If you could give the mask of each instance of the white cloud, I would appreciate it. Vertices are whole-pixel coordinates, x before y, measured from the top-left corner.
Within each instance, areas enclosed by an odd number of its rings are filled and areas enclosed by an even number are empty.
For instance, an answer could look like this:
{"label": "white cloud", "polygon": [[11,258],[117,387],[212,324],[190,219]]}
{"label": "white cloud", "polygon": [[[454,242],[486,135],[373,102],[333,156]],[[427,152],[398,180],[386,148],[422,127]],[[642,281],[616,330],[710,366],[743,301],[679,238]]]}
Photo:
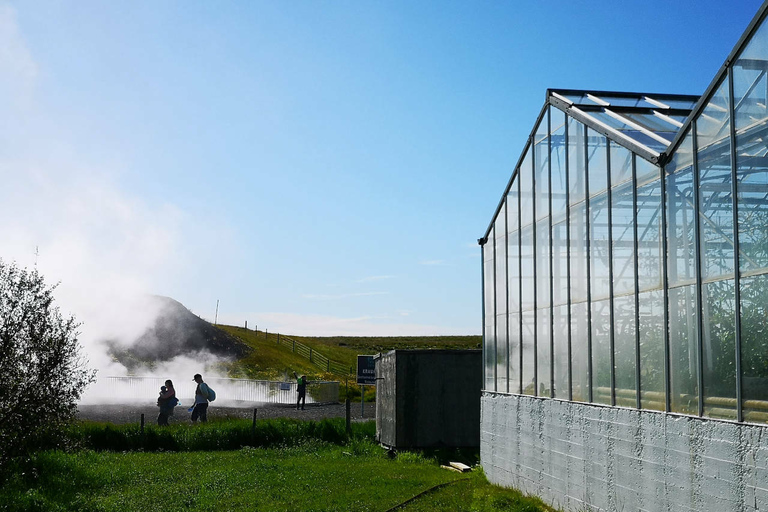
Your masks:
{"label": "white cloud", "polygon": [[364,283],[378,281],[392,279],[396,277],[392,275],[382,275],[380,276],[371,276],[363,278],[360,279],[355,282],[359,283]]}
{"label": "white cloud", "polygon": [[449,263],[444,260],[423,260],[419,262],[420,265],[431,266],[446,266],[450,265]]}
{"label": "white cloud", "polygon": [[388,295],[390,292],[359,292],[355,293],[336,294],[334,295],[328,294],[303,294],[301,297],[310,300],[318,300],[322,301],[339,300],[358,297],[373,296]]}

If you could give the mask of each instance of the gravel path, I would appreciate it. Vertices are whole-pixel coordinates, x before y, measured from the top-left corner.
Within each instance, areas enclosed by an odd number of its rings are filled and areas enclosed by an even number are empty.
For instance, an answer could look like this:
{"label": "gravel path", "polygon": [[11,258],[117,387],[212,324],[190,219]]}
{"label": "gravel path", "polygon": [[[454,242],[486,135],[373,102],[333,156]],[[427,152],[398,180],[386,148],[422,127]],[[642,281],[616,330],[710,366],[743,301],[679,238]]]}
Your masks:
{"label": "gravel path", "polygon": [[[257,419],[274,418],[289,418],[311,420],[319,420],[327,418],[345,417],[345,407],[344,403],[323,405],[308,404],[304,410],[296,410],[295,406],[275,404],[241,402],[239,403],[227,403],[220,406],[214,403],[209,406],[208,413],[209,419],[218,418],[234,418],[253,419],[253,408],[257,409]],[[102,404],[98,405],[78,405],[78,419],[88,420],[118,424],[139,423],[143,413],[147,424],[155,423],[158,413],[158,409],[155,405],[147,404]],[[350,414],[353,421],[365,421],[375,419],[375,403],[365,403],[363,415],[360,403],[351,403]],[[170,419],[170,423],[189,422],[190,414],[185,407],[177,407],[174,414]]]}

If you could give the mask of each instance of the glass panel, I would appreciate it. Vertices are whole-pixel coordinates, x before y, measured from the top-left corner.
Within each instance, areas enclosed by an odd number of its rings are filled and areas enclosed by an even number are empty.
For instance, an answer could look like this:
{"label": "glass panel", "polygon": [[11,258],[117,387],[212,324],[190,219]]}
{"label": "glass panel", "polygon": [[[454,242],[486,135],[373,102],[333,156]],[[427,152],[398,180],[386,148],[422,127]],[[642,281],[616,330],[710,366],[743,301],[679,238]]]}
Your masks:
{"label": "glass panel", "polygon": [[550,294],[551,290],[550,275],[550,260],[549,229],[548,218],[536,223],[536,236],[537,240],[536,251],[536,284],[537,290],[536,295],[537,299],[536,308],[548,307],[551,303]]}
{"label": "glass panel", "polygon": [[554,364],[553,370],[554,382],[553,396],[562,399],[568,399],[568,365],[569,361],[568,356],[568,332],[569,328],[568,319],[568,308],[566,304],[553,308],[553,330]]}
{"label": "glass panel", "polygon": [[508,308],[510,312],[518,310],[520,303],[520,268],[519,270],[520,260],[519,252],[520,248],[519,235],[518,201],[519,197],[517,189],[519,184],[515,180],[507,197],[507,223],[508,235],[507,239],[508,249],[508,262],[507,266],[508,280]]}
{"label": "glass panel", "polygon": [[747,45],[733,67],[736,143],[737,148],[738,214],[740,259],[739,266],[742,271],[768,270],[768,162],[766,158],[768,153],[768,78],[765,73],[768,68],[768,25],[764,22]]}
{"label": "glass panel", "polygon": [[519,170],[520,182],[520,191],[521,205],[520,210],[521,226],[526,226],[532,224],[533,220],[533,181],[532,160],[530,151],[528,151],[525,156]]}
{"label": "glass panel", "polygon": [[552,277],[553,281],[552,288],[554,305],[566,304],[568,299],[568,268],[567,225],[564,221],[557,224],[552,227]]}
{"label": "glass panel", "polygon": [[531,395],[535,395],[534,378],[534,354],[535,356],[534,345],[535,319],[534,311],[522,311],[523,345],[523,394]]}
{"label": "glass panel", "polygon": [[551,313],[549,308],[537,310],[537,366],[538,396],[551,397],[551,392]]}
{"label": "glass panel", "polygon": [[571,340],[572,362],[572,385],[573,401],[588,402],[589,393],[588,350],[588,302],[584,302],[571,305]]}
{"label": "glass panel", "polygon": [[692,140],[689,134],[666,167],[667,177],[668,265],[669,287],[692,282],[695,278],[695,241],[694,234],[695,230],[693,200],[693,183],[692,164],[690,152]]}
{"label": "glass panel", "polygon": [[[701,157],[702,152],[707,153],[713,145],[719,144],[728,139],[729,135],[729,112],[730,106],[728,92],[728,85],[725,79],[720,85],[699,116],[696,120],[697,126],[698,148]],[[720,154],[719,149],[714,152]]]}
{"label": "glass panel", "polygon": [[521,279],[522,291],[522,310],[532,310],[534,307],[534,295],[535,291],[534,284],[533,257],[533,226],[530,225],[523,228],[521,234],[521,255],[522,275]]}
{"label": "glass panel", "polygon": [[536,219],[541,219],[549,215],[549,153],[548,140],[545,139],[535,146],[535,190],[536,194],[535,199],[536,203],[535,207]]}
{"label": "glass panel", "polygon": [[742,392],[744,419],[751,422],[768,423],[768,356],[768,307],[768,275],[761,275],[741,280],[741,335],[742,379]]}
{"label": "glass panel", "polygon": [[616,395],[616,405],[628,407],[637,407],[636,396],[636,336],[635,299],[634,295],[614,298],[614,335]]}
{"label": "glass panel", "polygon": [[733,225],[733,210],[731,188],[731,157],[730,144],[729,101],[726,81],[718,90],[705,108],[697,122],[700,222],[702,265],[702,275],[704,279],[726,275],[733,275],[734,266]]}
{"label": "glass panel", "polygon": [[520,314],[516,311],[511,311],[509,317],[509,391],[512,393],[520,393]]}
{"label": "glass panel", "polygon": [[610,332],[611,328],[610,319],[610,300],[592,302],[591,314],[592,326],[592,369],[593,403],[611,404],[611,368]]}
{"label": "glass panel", "polygon": [[589,128],[588,133],[588,187],[589,195],[593,196],[607,189],[607,176],[608,172],[607,159],[607,139],[602,135],[590,129]]}
{"label": "glass panel", "polygon": [[587,266],[588,262],[587,255],[586,208],[586,203],[583,202],[571,208],[570,217],[570,280],[571,302],[581,302],[587,300]]}
{"label": "glass panel", "polygon": [[665,372],[663,298],[663,294],[661,290],[648,291],[639,295],[639,320],[641,405],[642,409],[665,410]]}
{"label": "glass panel", "polygon": [[704,284],[702,290],[703,299],[702,318],[704,405],[704,415],[712,417],[737,420],[736,405],[735,334],[735,280],[728,280]]}
{"label": "glass panel", "polygon": [[657,166],[638,156],[635,159],[637,181],[638,185],[642,185],[648,181],[661,178],[661,169]]}
{"label": "glass panel", "polygon": [[632,176],[631,162],[632,158],[632,153],[627,149],[617,143],[611,142],[610,147],[611,186],[615,187],[623,182],[631,180]]}
{"label": "glass panel", "polygon": [[612,190],[612,204],[613,272],[613,290],[614,296],[634,292],[634,214],[633,197],[634,187],[632,182],[627,182]]}
{"label": "glass panel", "polygon": [[565,117],[564,113],[554,108],[551,108],[551,121],[553,134],[550,136],[551,156],[551,187],[552,217],[558,221],[565,217],[566,205],[566,193],[567,185],[566,180],[565,121]]}
{"label": "glass panel", "polygon": [[671,411],[689,414],[698,414],[698,361],[697,352],[698,338],[697,303],[695,286],[686,286],[669,290],[669,316],[670,384],[671,390],[670,395]]}
{"label": "glass panel", "polygon": [[495,259],[496,263],[496,385],[497,391],[507,392],[506,376],[507,354],[507,337],[506,322],[507,308],[506,243],[507,238],[506,229],[506,205],[503,205],[496,220],[494,228],[496,245]]}
{"label": "glass panel", "polygon": [[610,279],[609,266],[609,250],[610,242],[609,233],[607,193],[603,192],[600,196],[590,198],[589,204],[590,218],[590,281],[592,300],[609,297],[609,283]]}
{"label": "glass panel", "polygon": [[569,202],[572,205],[585,200],[586,163],[584,125],[569,116],[568,121],[568,151],[569,173]]}
{"label": "glass panel", "polygon": [[494,231],[491,229],[488,240],[490,241],[482,246],[483,255],[484,289],[484,301],[485,311],[484,318],[485,322],[484,329],[484,351],[485,385],[484,389],[489,390],[494,390],[495,346],[495,310],[494,306],[495,288],[494,263],[493,253],[494,249]]}
{"label": "glass panel", "polygon": [[662,246],[661,229],[661,181],[657,179],[637,188],[637,222],[638,252],[637,256],[638,266],[638,282],[640,290],[657,289],[661,287]]}

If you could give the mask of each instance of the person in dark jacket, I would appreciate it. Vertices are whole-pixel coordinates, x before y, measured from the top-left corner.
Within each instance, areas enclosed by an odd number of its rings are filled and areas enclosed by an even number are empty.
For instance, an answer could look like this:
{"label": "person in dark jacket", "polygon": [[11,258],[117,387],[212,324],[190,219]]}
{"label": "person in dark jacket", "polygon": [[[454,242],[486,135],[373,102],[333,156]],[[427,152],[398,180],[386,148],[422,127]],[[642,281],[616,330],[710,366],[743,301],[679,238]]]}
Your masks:
{"label": "person in dark jacket", "polygon": [[195,374],[193,379],[197,384],[195,395],[195,400],[194,407],[192,411],[191,420],[195,424],[198,418],[202,422],[207,422],[207,413],[209,398],[209,389],[207,385],[200,374]]}
{"label": "person in dark jacket", "polygon": [[297,393],[298,393],[296,409],[304,410],[305,400],[306,394],[307,378],[305,375],[299,376],[294,371],[294,376],[297,380]]}

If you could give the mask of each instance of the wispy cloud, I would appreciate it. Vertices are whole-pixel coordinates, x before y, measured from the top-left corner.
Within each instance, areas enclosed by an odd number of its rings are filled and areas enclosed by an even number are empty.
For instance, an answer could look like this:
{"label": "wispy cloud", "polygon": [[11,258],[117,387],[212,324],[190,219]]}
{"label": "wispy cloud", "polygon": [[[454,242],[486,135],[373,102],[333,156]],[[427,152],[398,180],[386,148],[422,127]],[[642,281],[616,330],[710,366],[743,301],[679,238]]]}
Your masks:
{"label": "wispy cloud", "polygon": [[446,266],[450,265],[447,261],[443,260],[423,260],[419,262],[420,265],[431,266]]}
{"label": "wispy cloud", "polygon": [[361,283],[372,282],[391,279],[395,278],[395,276],[393,275],[381,275],[379,276],[372,276],[366,277],[356,280],[357,283]]}
{"label": "wispy cloud", "polygon": [[358,293],[335,294],[303,294],[302,297],[303,298],[311,300],[338,300],[357,297],[371,296],[384,295],[388,295],[390,292],[356,292]]}

